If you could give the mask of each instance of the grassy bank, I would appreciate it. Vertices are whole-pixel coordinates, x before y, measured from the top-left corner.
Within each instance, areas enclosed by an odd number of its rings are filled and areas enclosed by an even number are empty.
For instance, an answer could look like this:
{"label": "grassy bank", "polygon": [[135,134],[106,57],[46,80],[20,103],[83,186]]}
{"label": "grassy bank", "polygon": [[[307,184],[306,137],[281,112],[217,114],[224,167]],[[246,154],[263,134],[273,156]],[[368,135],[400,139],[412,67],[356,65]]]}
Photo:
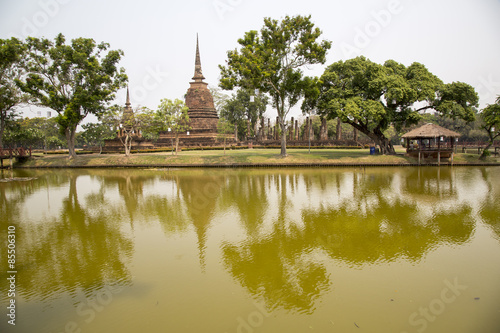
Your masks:
{"label": "grassy bank", "polygon": [[[17,163],[15,167],[41,168],[50,167],[124,167],[177,166],[221,166],[274,165],[278,166],[295,165],[411,165],[419,163],[416,159],[404,156],[404,150],[399,147],[397,155],[370,155],[368,149],[312,149],[310,153],[303,149],[288,149],[289,157],[283,158],[279,155],[279,149],[261,149],[227,150],[226,155],[221,151],[189,151],[179,152],[178,156],[170,153],[151,153],[133,154],[128,157],[122,154],[111,154],[101,155],[97,154],[81,155],[70,161],[66,155],[38,155],[23,163]],[[454,164],[470,164],[485,163],[478,160],[478,155],[472,154],[455,154]],[[499,158],[491,157],[484,162],[494,164],[499,162]],[[433,164],[437,161],[428,161]]]}

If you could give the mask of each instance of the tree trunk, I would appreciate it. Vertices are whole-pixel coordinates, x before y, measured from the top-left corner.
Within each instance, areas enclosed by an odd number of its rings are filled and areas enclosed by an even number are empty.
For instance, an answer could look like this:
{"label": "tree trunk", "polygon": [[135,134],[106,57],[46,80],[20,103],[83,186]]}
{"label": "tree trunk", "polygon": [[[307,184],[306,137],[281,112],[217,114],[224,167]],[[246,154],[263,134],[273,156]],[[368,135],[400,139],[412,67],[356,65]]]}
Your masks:
{"label": "tree trunk", "polygon": [[126,132],[124,147],[125,147],[125,154],[128,158],[130,156],[131,150],[131,141],[132,141],[130,133]]}
{"label": "tree trunk", "polygon": [[341,125],[342,123],[340,118],[337,118],[336,135],[336,140],[342,140],[342,129]]}
{"label": "tree trunk", "polygon": [[493,144],[493,140],[490,140],[488,144],[483,150],[482,154],[480,155],[479,160],[480,160],[484,161],[487,157],[488,155],[487,151],[489,151],[489,149],[492,145]]}
{"label": "tree trunk", "polygon": [[371,133],[367,128],[367,127],[354,122],[348,122],[353,128],[358,130],[366,135],[376,143],[380,148],[380,153],[385,155],[389,154],[390,155],[394,155],[395,151],[393,146],[389,139],[386,138],[380,129],[376,128]]}
{"label": "tree trunk", "polygon": [[0,148],[3,148],[3,136],[6,125],[6,116],[7,118],[6,112],[0,112]]}
{"label": "tree trunk", "polygon": [[284,119],[281,119],[281,116],[279,120],[280,120],[281,134],[281,151],[280,155],[283,157],[285,157],[287,156],[286,143],[286,127]]}
{"label": "tree trunk", "polygon": [[0,126],[0,149],[3,148],[3,136],[4,130],[3,121],[2,124]]}
{"label": "tree trunk", "polygon": [[379,146],[381,151],[381,154],[386,155],[394,155],[395,151],[393,146],[389,139],[385,137],[383,133],[378,129],[375,129],[373,133],[376,138],[376,140],[375,140]]}
{"label": "tree trunk", "polygon": [[69,153],[69,159],[72,159],[76,157],[75,146],[75,140],[76,126],[70,126],[66,128],[65,132],[67,140]]}

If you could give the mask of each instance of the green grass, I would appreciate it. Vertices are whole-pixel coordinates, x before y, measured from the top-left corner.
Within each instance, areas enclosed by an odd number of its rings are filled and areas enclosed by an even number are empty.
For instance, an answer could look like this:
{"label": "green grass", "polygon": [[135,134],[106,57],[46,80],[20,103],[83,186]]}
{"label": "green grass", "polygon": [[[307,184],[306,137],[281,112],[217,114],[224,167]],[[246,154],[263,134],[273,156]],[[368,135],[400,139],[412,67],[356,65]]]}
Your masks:
{"label": "green grass", "polygon": [[[305,164],[401,164],[410,164],[417,163],[416,159],[403,156],[404,148],[396,147],[397,155],[369,155],[369,149],[311,149],[311,153],[306,149],[287,149],[288,156],[284,158],[280,156],[280,149],[254,149],[226,150],[226,154],[219,150],[187,151],[178,152],[178,155],[173,155],[169,152],[132,154],[129,158],[122,154],[106,154],[78,155],[75,159],[69,160],[65,155],[50,155],[36,156],[21,165],[25,167],[84,167],[89,166],[93,167],[128,166],[182,165],[216,165],[263,164],[270,165]],[[479,163],[478,155],[472,154],[455,154],[454,163],[466,163],[470,164]],[[498,158],[490,157],[486,162],[492,163],[499,162]]]}

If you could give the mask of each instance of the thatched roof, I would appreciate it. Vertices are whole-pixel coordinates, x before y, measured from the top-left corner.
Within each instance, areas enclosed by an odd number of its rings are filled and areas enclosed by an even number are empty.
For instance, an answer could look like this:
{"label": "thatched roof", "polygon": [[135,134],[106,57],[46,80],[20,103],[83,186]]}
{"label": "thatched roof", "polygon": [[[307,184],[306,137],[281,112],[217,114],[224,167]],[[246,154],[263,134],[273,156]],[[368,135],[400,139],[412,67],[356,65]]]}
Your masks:
{"label": "thatched roof", "polygon": [[461,134],[447,129],[432,123],[428,123],[426,124],[403,135],[402,134],[402,138],[426,138],[447,137],[457,137],[461,136]]}

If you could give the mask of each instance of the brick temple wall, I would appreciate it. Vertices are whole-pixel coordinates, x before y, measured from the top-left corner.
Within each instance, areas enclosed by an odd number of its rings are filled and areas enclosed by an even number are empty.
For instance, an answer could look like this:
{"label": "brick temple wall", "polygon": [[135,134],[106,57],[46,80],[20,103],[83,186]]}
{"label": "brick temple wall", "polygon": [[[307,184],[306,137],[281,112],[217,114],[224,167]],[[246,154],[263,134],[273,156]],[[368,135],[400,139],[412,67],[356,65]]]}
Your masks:
{"label": "brick temple wall", "polygon": [[208,88],[208,84],[204,82],[191,82],[186,95],[186,106],[189,108],[188,113],[190,120],[191,132],[195,133],[202,132],[211,133],[209,132],[217,133],[218,116],[214,106],[213,98]]}

